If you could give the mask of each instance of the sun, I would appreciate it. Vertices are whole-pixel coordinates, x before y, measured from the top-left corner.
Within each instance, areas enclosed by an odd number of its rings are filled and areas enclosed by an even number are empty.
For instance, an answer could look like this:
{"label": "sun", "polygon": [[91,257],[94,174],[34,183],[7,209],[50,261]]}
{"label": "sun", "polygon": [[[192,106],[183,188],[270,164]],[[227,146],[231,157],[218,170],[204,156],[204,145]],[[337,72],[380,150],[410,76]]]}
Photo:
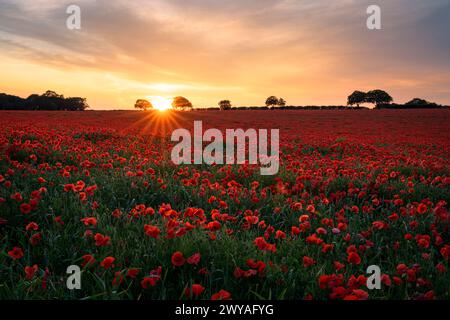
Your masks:
{"label": "sun", "polygon": [[173,99],[171,99],[159,96],[154,96],[149,99],[154,108],[155,109],[161,111],[165,111],[172,108],[172,103]]}

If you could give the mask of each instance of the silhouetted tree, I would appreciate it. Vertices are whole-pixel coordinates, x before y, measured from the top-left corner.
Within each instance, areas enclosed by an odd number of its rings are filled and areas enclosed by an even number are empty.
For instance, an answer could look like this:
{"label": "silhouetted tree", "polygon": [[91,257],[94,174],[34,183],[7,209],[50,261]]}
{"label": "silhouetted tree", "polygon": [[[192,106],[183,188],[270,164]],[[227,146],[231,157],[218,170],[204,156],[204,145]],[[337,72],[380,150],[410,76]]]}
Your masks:
{"label": "silhouetted tree", "polygon": [[2,93],[0,95],[0,109],[5,110],[24,109],[25,107],[25,100],[17,96],[10,95]]}
{"label": "silhouetted tree", "polygon": [[135,103],[134,107],[138,109],[146,110],[151,109],[153,109],[153,105],[148,100],[142,99],[138,99]]}
{"label": "silhouetted tree", "polygon": [[27,99],[26,97],[25,104],[26,108],[30,110],[41,110],[41,108],[39,104],[41,101],[40,95],[36,94],[31,94]]}
{"label": "silhouetted tree", "polygon": [[220,110],[230,110],[231,108],[231,104],[230,100],[221,100],[218,104],[220,108]]}
{"label": "silhouetted tree", "polygon": [[279,98],[278,102],[277,103],[278,106],[280,107],[284,107],[286,106],[286,102],[283,98]]}
{"label": "silhouetted tree", "polygon": [[415,98],[410,101],[406,103],[405,102],[405,106],[418,107],[434,107],[438,105],[435,103],[430,102],[426,100],[418,98]]}
{"label": "silhouetted tree", "polygon": [[366,93],[361,91],[354,91],[349,97],[348,95],[347,105],[348,105],[352,106],[356,104],[358,108],[360,104],[366,102]]}
{"label": "silhouetted tree", "polygon": [[57,94],[56,92],[51,90],[47,90],[43,95],[42,93],[42,97],[53,98],[64,99],[64,96],[62,95]]}
{"label": "silhouetted tree", "polygon": [[63,95],[59,95],[54,91],[48,90],[43,94],[37,97],[33,100],[32,109],[35,110],[66,110],[65,106],[64,105],[65,100]]}
{"label": "silhouetted tree", "polygon": [[279,102],[277,97],[275,96],[271,96],[266,99],[266,103],[265,103],[267,107],[269,107],[273,108],[274,106],[278,104],[278,102]]}
{"label": "silhouetted tree", "polygon": [[192,104],[189,100],[184,97],[180,96],[178,96],[174,98],[172,104],[173,109],[177,110],[190,111],[193,109],[193,105]]}
{"label": "silhouetted tree", "polygon": [[392,102],[393,98],[386,92],[382,90],[372,90],[367,93],[366,96],[365,102],[372,103],[373,103],[377,106],[381,104],[388,104]]}
{"label": "silhouetted tree", "polygon": [[81,111],[89,108],[85,98],[77,97],[64,98],[64,96],[60,95],[53,91],[49,90],[42,95],[34,94],[25,99],[18,97],[5,94],[0,94],[0,109],[17,110],[58,110]]}
{"label": "silhouetted tree", "polygon": [[89,106],[87,103],[87,102],[86,98],[76,97],[71,97],[64,99],[64,100],[63,104],[65,109],[63,110],[74,111],[83,111],[90,107]]}

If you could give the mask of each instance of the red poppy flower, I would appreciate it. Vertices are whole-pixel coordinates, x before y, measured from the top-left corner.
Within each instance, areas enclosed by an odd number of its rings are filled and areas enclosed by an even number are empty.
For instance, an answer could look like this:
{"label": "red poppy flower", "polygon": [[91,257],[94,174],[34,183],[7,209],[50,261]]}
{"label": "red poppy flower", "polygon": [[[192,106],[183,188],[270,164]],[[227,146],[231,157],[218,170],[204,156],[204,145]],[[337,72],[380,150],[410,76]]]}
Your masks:
{"label": "red poppy flower", "polygon": [[401,274],[407,273],[405,272],[409,269],[408,268],[405,264],[399,264],[396,268],[398,274],[403,275]]}
{"label": "red poppy flower", "polygon": [[22,195],[18,192],[13,194],[9,197],[12,199],[17,201],[18,202],[22,202],[23,200],[23,199]]}
{"label": "red poppy flower", "polygon": [[329,244],[323,243],[322,246],[322,253],[326,253],[330,252],[334,249],[334,245],[333,244]]}
{"label": "red poppy flower", "polygon": [[115,259],[114,257],[109,256],[105,258],[100,264],[100,266],[104,268],[104,269],[108,269],[112,267],[114,267],[114,263]]}
{"label": "red poppy flower", "polygon": [[114,278],[112,282],[113,287],[114,286],[118,286],[122,284],[124,280],[124,278],[121,272],[120,271],[116,271],[118,272],[115,272]]}
{"label": "red poppy flower", "polygon": [[39,177],[39,178],[37,179],[38,183],[42,184],[47,182],[46,181],[43,177]]}
{"label": "red poppy flower", "polygon": [[94,186],[90,186],[85,189],[86,194],[90,196],[93,196],[95,190],[97,190],[97,185],[92,185]]}
{"label": "red poppy flower", "polygon": [[187,263],[192,265],[193,264],[198,265],[198,264],[200,261],[201,257],[200,253],[196,253],[194,254],[187,259]]}
{"label": "red poppy flower", "polygon": [[56,216],[54,219],[55,222],[62,226],[64,225],[64,221],[63,221],[61,216]]}
{"label": "red poppy flower", "polygon": [[306,242],[309,244],[315,244],[320,245],[324,242],[323,239],[319,238],[315,233],[311,235],[306,238]]}
{"label": "red poppy flower", "polygon": [[194,284],[190,287],[192,288],[186,288],[185,291],[185,296],[190,297],[192,296],[197,297],[204,292],[205,288],[202,285],[198,284]]}
{"label": "red poppy flower", "polygon": [[67,192],[74,191],[75,189],[75,188],[74,184],[68,184],[64,185],[64,188],[63,188],[65,192]]}
{"label": "red poppy flower", "polygon": [[95,245],[99,247],[106,246],[110,245],[111,244],[111,240],[109,236],[105,236],[99,233],[98,233],[94,235]]}
{"label": "red poppy flower", "polygon": [[334,261],[334,266],[336,270],[336,271],[340,271],[341,269],[345,268],[345,265],[342,263],[338,261]]}
{"label": "red poppy flower", "polygon": [[85,217],[87,218],[82,218],[81,220],[84,224],[86,226],[94,226],[94,228],[97,224],[97,219],[94,217]]}
{"label": "red poppy flower", "polygon": [[211,231],[216,231],[220,230],[221,226],[221,224],[217,221],[212,221],[207,224],[206,228]]}
{"label": "red poppy flower", "polygon": [[82,256],[83,260],[83,262],[81,264],[82,267],[89,266],[95,263],[95,259],[93,255],[89,254],[87,254]]}
{"label": "red poppy flower", "polygon": [[30,222],[26,227],[26,229],[25,227],[26,231],[37,231],[39,228],[38,224],[34,222]]}
{"label": "red poppy flower", "polygon": [[122,214],[121,210],[120,209],[116,209],[112,212],[112,216],[116,218],[119,218]]}
{"label": "red poppy flower", "polygon": [[444,259],[448,260],[450,256],[450,245],[446,245],[440,249],[440,251],[441,255],[445,258]]}
{"label": "red poppy flower", "polygon": [[40,233],[35,233],[37,234],[33,234],[30,238],[29,243],[34,246],[38,245],[41,242],[42,238],[42,234]]}
{"label": "red poppy flower", "polygon": [[286,235],[285,232],[281,231],[282,230],[277,230],[275,234],[275,239],[286,239]]}
{"label": "red poppy flower", "polygon": [[136,278],[140,271],[139,269],[135,268],[129,268],[127,272],[127,276],[131,278]]}
{"label": "red poppy flower", "polygon": [[300,228],[296,227],[297,226],[292,226],[291,229],[291,234],[294,235],[292,236],[299,235],[301,232]]}
{"label": "red poppy flower", "polygon": [[32,266],[26,266],[24,269],[26,276],[26,278],[27,280],[31,280],[33,278],[35,274],[38,270],[38,265],[36,264]]}
{"label": "red poppy flower", "polygon": [[151,237],[155,239],[157,239],[160,233],[160,229],[158,227],[146,224],[145,226],[144,224],[144,231],[146,234],[146,235]]}
{"label": "red poppy flower", "polygon": [[151,276],[149,277],[144,277],[141,282],[141,287],[144,289],[148,289],[146,288],[152,287],[156,285],[159,279],[159,277]]}
{"label": "red poppy flower", "polygon": [[230,300],[231,298],[231,293],[230,293],[227,291],[222,289],[222,290],[218,291],[220,292],[215,293],[211,296],[211,300]]}
{"label": "red poppy flower", "polygon": [[352,291],[352,294],[348,295],[345,298],[344,296],[344,300],[367,300],[369,295],[368,294],[366,291],[360,289],[356,289]]}
{"label": "red poppy flower", "polygon": [[381,277],[381,281],[384,285],[389,286],[393,285],[392,284],[391,280],[389,276],[390,275],[383,274]]}
{"label": "red poppy flower", "polygon": [[306,268],[310,266],[315,264],[316,263],[314,259],[310,257],[306,256],[304,256],[303,259],[303,266]]}
{"label": "red poppy flower", "polygon": [[350,252],[348,255],[347,259],[348,263],[355,264],[355,265],[359,265],[361,263],[361,259],[359,255],[355,252]]}
{"label": "red poppy flower", "polygon": [[420,214],[422,214],[426,213],[428,208],[427,207],[425,204],[421,203],[422,204],[419,204],[417,208],[417,212]]}
{"label": "red poppy flower", "polygon": [[185,264],[185,259],[183,253],[179,251],[178,251],[172,254],[171,261],[174,266],[179,267]]}
{"label": "red poppy flower", "polygon": [[202,268],[198,271],[199,276],[200,275],[208,275],[209,273],[208,269],[204,267]]}
{"label": "red poppy flower", "polygon": [[24,254],[22,249],[18,247],[14,247],[13,249],[8,252],[8,255],[15,260],[21,259],[22,258]]}
{"label": "red poppy flower", "polygon": [[265,274],[266,264],[262,261],[256,261],[252,259],[248,259],[246,263],[250,268],[258,270],[257,271],[257,272],[260,276],[264,276]]}
{"label": "red poppy flower", "polygon": [[30,213],[31,212],[31,208],[30,204],[26,203],[22,203],[20,206],[20,210],[22,214],[26,214],[25,215]]}

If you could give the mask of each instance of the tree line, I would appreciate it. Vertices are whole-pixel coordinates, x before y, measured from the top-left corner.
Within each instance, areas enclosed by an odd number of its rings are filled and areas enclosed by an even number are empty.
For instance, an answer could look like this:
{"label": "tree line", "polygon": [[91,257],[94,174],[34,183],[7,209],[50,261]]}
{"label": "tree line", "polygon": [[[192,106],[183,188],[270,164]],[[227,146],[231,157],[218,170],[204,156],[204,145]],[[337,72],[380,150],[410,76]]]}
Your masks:
{"label": "tree line", "polygon": [[409,101],[404,104],[399,104],[393,103],[393,98],[385,91],[377,89],[378,90],[372,90],[368,92],[359,91],[355,91],[350,95],[348,97],[347,101],[347,105],[353,107],[355,104],[358,108],[362,103],[369,103],[374,104],[376,109],[384,109],[388,108],[393,109],[400,109],[423,108],[438,108],[442,106],[424,99],[419,98],[415,98]]}
{"label": "tree line", "polygon": [[41,110],[64,111],[83,111],[89,108],[86,98],[76,97],[70,97],[66,98],[62,95],[58,94],[53,91],[49,90],[40,95],[36,94],[32,94],[25,99],[17,96],[0,93],[0,110]]}
{"label": "tree line", "polygon": [[[178,110],[185,111],[189,111],[193,110],[193,105],[187,98],[180,96],[173,98],[172,107],[173,109]],[[274,96],[271,96],[266,99],[266,107],[270,108],[279,107],[286,107],[286,101],[282,98],[278,98]],[[138,99],[135,103],[134,108],[142,110],[150,110],[154,108],[151,102],[145,99]],[[219,110],[228,110],[232,109],[232,105],[230,100],[221,100],[218,104]],[[201,108],[204,109],[209,109],[207,108]]]}
{"label": "tree line", "polygon": [[[202,108],[198,110],[207,110],[218,109],[222,110],[241,109],[245,110],[272,109],[276,108],[281,110],[304,109],[345,109],[350,107],[354,109],[362,109],[361,104],[369,103],[374,104],[377,109],[389,108],[396,109],[421,108],[442,108],[443,106],[419,98],[415,98],[404,104],[397,104],[393,103],[393,98],[385,91],[377,89],[366,92],[356,90],[348,97],[346,106],[288,106],[285,99],[274,96],[269,96],[265,101],[265,107],[256,106],[250,107],[233,107],[230,100],[225,99],[218,102],[218,107],[212,108]],[[33,94],[25,99],[17,96],[0,93],[0,110],[48,110],[83,111],[89,108],[86,98],[76,97],[70,97],[66,98],[62,95],[58,94],[54,91],[48,90],[43,95]],[[194,109],[193,105],[186,97],[178,96],[172,100],[172,106],[173,110],[189,111]],[[153,105],[150,101],[143,99],[138,99],[135,104],[135,108],[145,110],[153,109]]]}
{"label": "tree line", "polygon": [[[441,108],[442,106],[419,98],[415,98],[404,104],[395,104],[391,95],[383,90],[378,89],[365,92],[356,90],[348,97],[346,105],[326,106],[288,106],[285,99],[274,96],[269,96],[265,102],[265,106],[233,107],[231,101],[227,99],[218,101],[218,107],[200,108],[196,110],[255,110],[266,110],[276,108],[282,110],[287,110],[304,109],[311,110],[318,109],[339,110],[352,108],[353,109],[369,109],[359,105],[367,103],[374,104],[375,109],[390,108],[394,109],[423,108]],[[192,104],[186,97],[174,97],[172,104],[172,108],[176,110],[190,111],[194,109]],[[151,102],[144,99],[138,99],[135,104],[135,108],[143,110],[148,110],[153,109]]]}

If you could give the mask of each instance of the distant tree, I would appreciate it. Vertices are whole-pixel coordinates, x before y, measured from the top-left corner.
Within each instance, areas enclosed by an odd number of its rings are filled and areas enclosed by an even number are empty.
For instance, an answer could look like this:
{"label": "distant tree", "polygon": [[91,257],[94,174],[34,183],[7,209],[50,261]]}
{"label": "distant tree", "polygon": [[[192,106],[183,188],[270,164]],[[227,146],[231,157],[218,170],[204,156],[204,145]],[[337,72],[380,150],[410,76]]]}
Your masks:
{"label": "distant tree", "polygon": [[0,93],[0,109],[3,110],[25,109],[25,100],[17,96]]}
{"label": "distant tree", "polygon": [[410,101],[404,104],[407,105],[424,105],[429,104],[429,102],[423,99],[419,98],[415,98]]}
{"label": "distant tree", "polygon": [[220,110],[230,110],[231,108],[231,104],[230,100],[221,100],[218,104],[220,108]]}
{"label": "distant tree", "polygon": [[278,106],[280,107],[284,107],[286,106],[286,102],[283,98],[279,98],[278,102],[277,103]]}
{"label": "distant tree", "polygon": [[71,97],[64,99],[64,103],[65,110],[72,111],[83,111],[90,107],[89,106],[87,103],[86,98],[76,97]]}
{"label": "distant tree", "polygon": [[148,100],[142,99],[138,99],[135,103],[134,107],[137,109],[147,110],[149,109],[153,109],[153,105]]}
{"label": "distant tree", "polygon": [[36,94],[31,94],[30,96],[26,98],[25,103],[25,105],[26,109],[33,110],[41,110],[39,104],[41,101],[42,100],[40,95]]}
{"label": "distant tree", "polygon": [[180,96],[178,96],[174,98],[172,104],[173,109],[177,110],[190,111],[193,109],[193,105],[192,104],[189,100],[184,97]]}
{"label": "distant tree", "polygon": [[65,99],[64,98],[64,96],[62,95],[57,94],[56,92],[51,90],[47,90],[43,95],[42,93],[42,97],[53,98]]}
{"label": "distant tree", "polygon": [[418,98],[415,98],[410,101],[406,103],[405,102],[405,106],[426,106],[424,107],[431,106],[437,106],[437,104],[435,103],[430,102],[426,100]]}
{"label": "distant tree", "polygon": [[47,90],[47,91],[34,100],[34,103],[32,109],[35,110],[66,110],[65,105],[65,100],[63,95],[58,95],[55,91]]}
{"label": "distant tree", "polygon": [[265,103],[267,107],[273,108],[274,106],[278,105],[279,100],[278,99],[276,96],[271,96],[266,99],[266,103]]}
{"label": "distant tree", "polygon": [[366,96],[365,102],[372,103],[373,103],[377,106],[383,104],[388,104],[392,102],[393,98],[386,92],[382,90],[372,90],[367,93]]}
{"label": "distant tree", "polygon": [[356,104],[358,108],[360,104],[366,102],[366,93],[361,91],[354,91],[349,97],[348,95],[347,105],[348,105],[352,106]]}
{"label": "distant tree", "polygon": [[15,96],[4,94],[0,94],[0,109],[17,110],[60,110],[81,111],[90,108],[85,98],[77,97],[64,98],[64,96],[60,95],[53,91],[49,90],[42,94],[43,95],[33,94],[25,99]]}

